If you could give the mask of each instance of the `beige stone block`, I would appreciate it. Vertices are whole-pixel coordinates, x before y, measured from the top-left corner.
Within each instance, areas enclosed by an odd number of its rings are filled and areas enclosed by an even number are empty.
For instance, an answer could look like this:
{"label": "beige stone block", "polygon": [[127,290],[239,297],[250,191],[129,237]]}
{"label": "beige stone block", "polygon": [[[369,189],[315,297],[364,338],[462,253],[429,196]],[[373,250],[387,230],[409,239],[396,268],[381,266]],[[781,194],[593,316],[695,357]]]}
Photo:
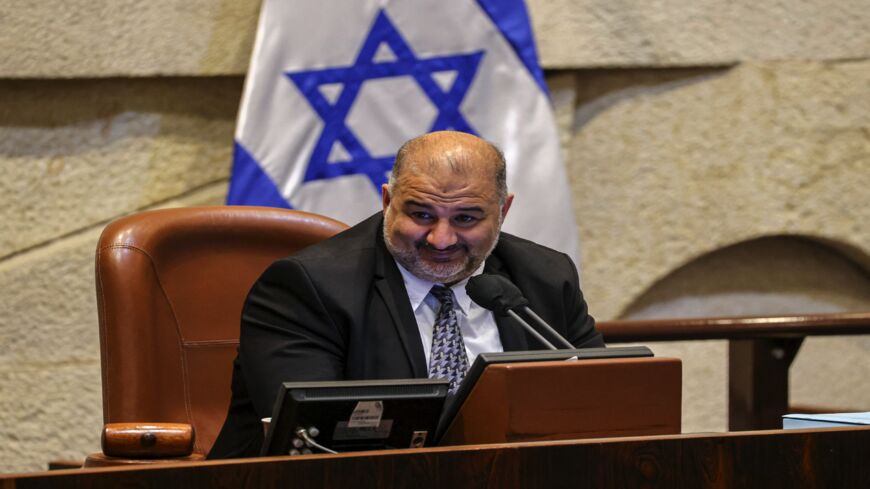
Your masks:
{"label": "beige stone block", "polygon": [[660,66],[720,65],[750,60],[805,59],[826,60],[866,58],[870,53],[870,10],[864,0],[850,0],[837,2],[772,0],[761,3],[747,0],[725,2],[714,0],[668,0],[652,2],[616,2],[605,0],[529,0],[529,8],[543,66],[550,68],[623,66]]}
{"label": "beige stone block", "polygon": [[6,0],[0,22],[0,78],[73,78],[162,75],[207,75],[240,74],[246,71],[253,44],[260,1],[254,0],[160,0],[145,2],[126,0],[46,0]]}
{"label": "beige stone block", "polygon": [[184,207],[213,206],[219,206],[224,205],[228,189],[228,180],[220,180],[218,182],[205,186],[163,202],[148,209]]}
{"label": "beige stone block", "polygon": [[870,197],[870,79],[870,61],[834,63],[790,62],[744,64],[724,73],[674,81],[655,87],[617,91],[579,106],[570,173],[580,231],[585,290],[594,314],[603,319],[621,316],[632,300],[669,272],[706,253],[739,242],[764,236],[795,235],[823,240],[853,249],[855,257],[867,268],[870,249]]}
{"label": "beige stone block", "polygon": [[547,75],[546,80],[550,93],[550,97],[557,126],[563,161],[570,161],[570,153],[573,139],[574,113],[577,102],[576,97],[575,77],[569,73],[561,73]]}
{"label": "beige stone block", "polygon": [[[623,66],[676,66],[729,64],[746,60],[795,59],[833,60],[868,57],[870,46],[870,10],[862,0],[849,0],[833,3],[818,0],[799,2],[777,0],[760,4],[746,0],[723,2],[712,0],[671,0],[655,2],[615,2],[604,0],[532,0],[528,3],[542,63],[545,68]],[[161,0],[143,3],[126,0],[47,0],[8,0],[0,20],[0,78],[78,78],[122,76],[244,74],[247,69],[256,33],[259,0]]]}
{"label": "beige stone block", "polygon": [[95,228],[73,237],[0,262],[0,325],[0,365],[11,368],[18,364],[45,362],[56,364],[75,362],[99,362],[99,346],[94,279],[94,254],[100,229]]}
{"label": "beige stone block", "polygon": [[60,362],[35,360],[13,365],[0,363],[0,389],[4,393],[0,398],[0,473],[23,472],[46,470],[49,460],[83,460],[87,454],[100,451],[100,436],[102,425],[100,366],[98,359],[90,361]]}
{"label": "beige stone block", "polygon": [[0,193],[0,257],[77,231],[126,213],[148,207],[201,187],[225,180],[230,172],[233,133],[241,85],[241,78],[193,79],[140,79],[65,81],[10,81],[0,82]]}
{"label": "beige stone block", "polygon": [[646,344],[657,357],[679,358],[682,362],[683,371],[682,406],[682,433],[713,432],[728,431],[728,362],[728,347],[726,341],[692,341],[690,342],[651,342]]}
{"label": "beige stone block", "polygon": [[815,337],[806,339],[790,369],[790,404],[795,405],[804,405],[820,407],[836,412],[851,411],[870,411],[870,388],[867,387],[870,374],[870,336],[841,337]]}

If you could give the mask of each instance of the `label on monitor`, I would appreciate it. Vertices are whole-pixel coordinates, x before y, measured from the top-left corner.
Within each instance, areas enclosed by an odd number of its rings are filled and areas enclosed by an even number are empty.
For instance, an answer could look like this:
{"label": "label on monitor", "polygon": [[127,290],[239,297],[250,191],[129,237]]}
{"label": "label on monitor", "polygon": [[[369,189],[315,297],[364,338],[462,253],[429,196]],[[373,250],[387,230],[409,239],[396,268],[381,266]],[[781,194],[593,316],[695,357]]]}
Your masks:
{"label": "label on monitor", "polygon": [[393,421],[388,419],[380,422],[377,426],[367,427],[356,427],[358,428],[349,427],[349,423],[343,421],[336,424],[332,439],[336,441],[359,440],[376,440],[387,439],[390,437]]}
{"label": "label on monitor", "polygon": [[375,428],[380,426],[384,408],[382,401],[361,401],[358,402],[347,423],[347,428]]}

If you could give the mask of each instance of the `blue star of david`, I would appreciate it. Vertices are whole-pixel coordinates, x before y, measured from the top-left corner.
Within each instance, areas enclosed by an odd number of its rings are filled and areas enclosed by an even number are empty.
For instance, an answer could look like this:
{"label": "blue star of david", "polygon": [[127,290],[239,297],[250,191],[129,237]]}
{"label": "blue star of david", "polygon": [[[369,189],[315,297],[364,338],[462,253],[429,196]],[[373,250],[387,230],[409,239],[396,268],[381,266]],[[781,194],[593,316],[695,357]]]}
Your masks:
{"label": "blue star of david", "polygon": [[[352,66],[285,73],[301,92],[324,122],[324,127],[311,155],[304,177],[304,182],[327,179],[354,174],[365,174],[379,193],[394,160],[395,154],[379,156],[370,153],[345,122],[364,81],[375,79],[408,76],[413,78],[436,108],[437,115],[429,130],[433,131],[450,129],[477,134],[460,112],[459,108],[471,84],[483,55],[483,51],[419,59],[382,9],[378,15]],[[453,85],[444,91],[435,81],[432,74],[449,71],[457,73]],[[320,86],[329,84],[340,84],[344,87],[334,103],[330,103],[320,91]],[[341,143],[349,155],[349,161],[329,162],[330,153],[336,141]],[[375,57],[381,43],[387,44],[395,56],[395,61],[376,62]]]}

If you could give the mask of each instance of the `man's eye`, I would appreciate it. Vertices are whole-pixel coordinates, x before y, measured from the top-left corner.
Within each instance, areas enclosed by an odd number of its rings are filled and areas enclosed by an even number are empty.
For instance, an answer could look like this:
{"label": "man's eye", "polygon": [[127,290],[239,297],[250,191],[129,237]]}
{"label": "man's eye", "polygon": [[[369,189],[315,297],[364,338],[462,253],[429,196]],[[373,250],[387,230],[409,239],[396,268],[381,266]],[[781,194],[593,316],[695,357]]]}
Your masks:
{"label": "man's eye", "polygon": [[469,224],[474,223],[478,221],[478,218],[468,215],[459,215],[455,217],[456,221],[462,224]]}
{"label": "man's eye", "polygon": [[432,218],[432,216],[430,213],[422,211],[416,211],[411,213],[411,216],[416,219],[421,220],[428,220]]}

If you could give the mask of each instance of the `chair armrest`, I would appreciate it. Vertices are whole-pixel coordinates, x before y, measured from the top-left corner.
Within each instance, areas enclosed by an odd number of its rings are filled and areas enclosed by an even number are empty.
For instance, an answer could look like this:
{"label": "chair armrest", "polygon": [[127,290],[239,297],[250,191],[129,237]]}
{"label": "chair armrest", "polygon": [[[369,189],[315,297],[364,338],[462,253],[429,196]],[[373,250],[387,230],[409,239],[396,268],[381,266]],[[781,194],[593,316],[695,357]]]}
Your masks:
{"label": "chair armrest", "polygon": [[192,425],[177,423],[111,423],[105,425],[102,434],[102,446],[103,454],[109,457],[128,458],[161,458],[184,457],[190,455],[193,451],[195,435]]}

